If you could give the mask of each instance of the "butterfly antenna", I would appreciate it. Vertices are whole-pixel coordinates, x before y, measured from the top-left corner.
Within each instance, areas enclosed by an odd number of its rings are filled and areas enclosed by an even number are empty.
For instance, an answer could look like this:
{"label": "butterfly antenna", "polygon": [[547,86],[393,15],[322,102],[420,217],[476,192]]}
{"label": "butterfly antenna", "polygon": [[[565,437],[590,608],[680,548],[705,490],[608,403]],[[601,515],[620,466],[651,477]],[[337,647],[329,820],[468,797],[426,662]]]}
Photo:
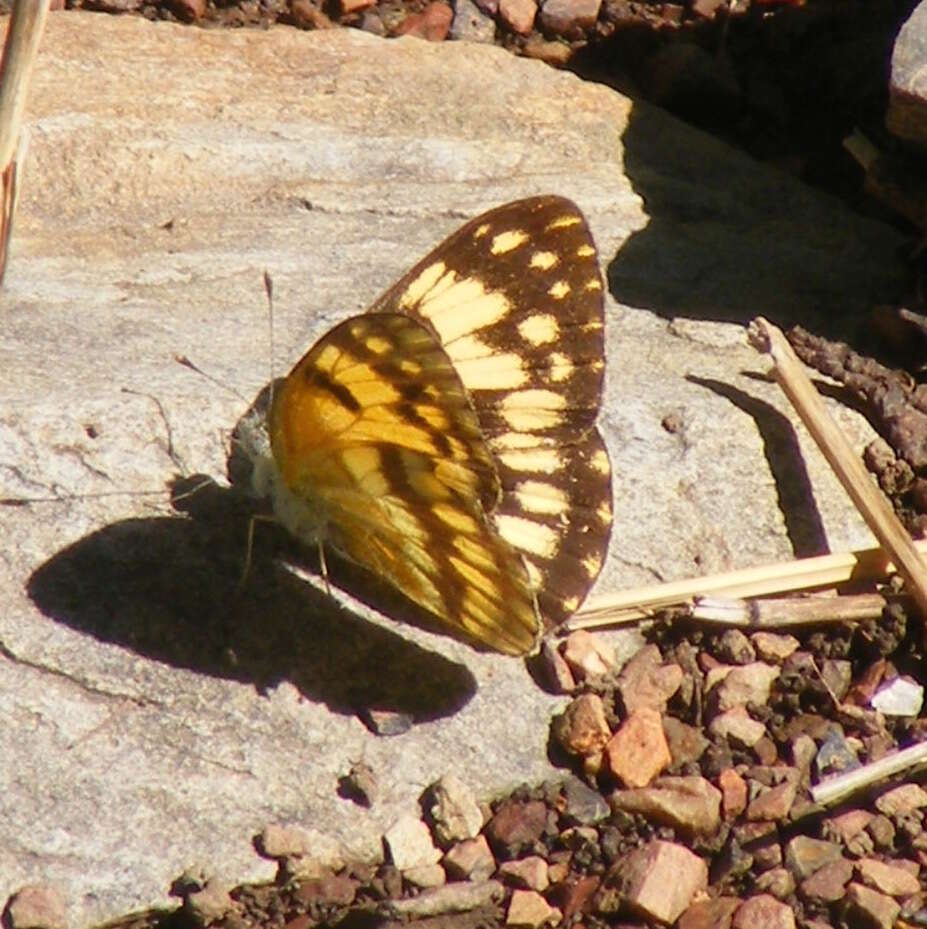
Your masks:
{"label": "butterfly antenna", "polygon": [[275,365],[274,330],[273,307],[273,283],[269,272],[265,269],[263,276],[265,291],[267,297],[268,309],[268,324],[269,336],[268,340],[269,350],[269,380],[270,388],[268,404],[268,410],[272,408],[273,404],[274,380],[275,373],[274,369]]}
{"label": "butterfly antenna", "polygon": [[174,360],[179,364],[187,368],[206,379],[206,380],[231,394],[243,402],[246,406],[250,405],[250,401],[242,394],[234,388],[211,375],[206,372],[184,355],[180,354],[174,356]]}

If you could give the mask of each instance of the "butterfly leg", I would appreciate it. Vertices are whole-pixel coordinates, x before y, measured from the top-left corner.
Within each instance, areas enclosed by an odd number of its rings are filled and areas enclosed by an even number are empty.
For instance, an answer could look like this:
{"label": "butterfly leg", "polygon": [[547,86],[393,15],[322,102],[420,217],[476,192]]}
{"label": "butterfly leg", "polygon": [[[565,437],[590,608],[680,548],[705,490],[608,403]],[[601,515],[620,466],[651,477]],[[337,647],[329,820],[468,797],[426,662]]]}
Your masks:
{"label": "butterfly leg", "polygon": [[244,562],[238,585],[239,590],[244,589],[246,587],[252,564],[252,560],[254,537],[254,529],[255,525],[258,521],[270,523],[276,522],[275,517],[262,514],[254,514],[249,519],[246,544],[246,549]]}
{"label": "butterfly leg", "polygon": [[320,565],[320,572],[324,582],[327,596],[331,597],[331,589],[325,556],[323,541],[320,538],[317,542],[317,546]]}

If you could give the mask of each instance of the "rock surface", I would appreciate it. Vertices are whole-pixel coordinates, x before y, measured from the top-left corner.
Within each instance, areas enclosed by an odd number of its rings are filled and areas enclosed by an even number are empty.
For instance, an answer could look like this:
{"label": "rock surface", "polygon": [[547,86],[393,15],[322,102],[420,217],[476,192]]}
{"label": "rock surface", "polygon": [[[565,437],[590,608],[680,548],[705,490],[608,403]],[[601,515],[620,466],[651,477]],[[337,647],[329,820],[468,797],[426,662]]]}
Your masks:
{"label": "rock surface", "polygon": [[[347,855],[377,858],[382,832],[417,808],[421,786],[452,770],[482,798],[553,774],[546,756],[547,720],[566,701],[539,691],[521,662],[486,654],[384,617],[365,602],[384,603],[363,587],[364,603],[338,593],[354,576],[336,565],[333,600],[273,565],[282,544],[271,529],[258,525],[249,587],[238,591],[249,512],[223,487],[229,431],[268,376],[268,342],[262,271],[274,278],[277,373],[335,322],[363,307],[465,218],[515,197],[548,191],[570,195],[587,212],[608,278],[609,373],[602,423],[613,456],[617,529],[599,589],[608,590],[858,545],[869,537],[774,386],[751,376],[764,369],[737,326],[756,314],[828,330],[891,292],[901,271],[892,262],[899,238],[649,108],[493,47],[382,40],[354,31],[214,32],[71,12],[50,16],[27,117],[32,137],[0,314],[0,497],[65,498],[2,509],[5,547],[0,558],[0,900],[37,881],[58,887],[72,929],[167,901],[170,886],[185,869],[201,870],[222,885],[273,878],[278,865],[257,855],[251,839],[270,823],[289,823],[318,831]],[[369,811],[338,795],[338,784],[360,758],[378,774],[378,796]],[[207,475],[219,483],[177,500],[187,519],[168,504],[164,485],[179,472]],[[379,739],[360,722],[375,711],[411,718],[411,730]],[[859,448],[871,437],[855,414],[831,404]],[[243,400],[174,363],[186,354]],[[427,892],[438,913],[459,890],[450,887]]]}

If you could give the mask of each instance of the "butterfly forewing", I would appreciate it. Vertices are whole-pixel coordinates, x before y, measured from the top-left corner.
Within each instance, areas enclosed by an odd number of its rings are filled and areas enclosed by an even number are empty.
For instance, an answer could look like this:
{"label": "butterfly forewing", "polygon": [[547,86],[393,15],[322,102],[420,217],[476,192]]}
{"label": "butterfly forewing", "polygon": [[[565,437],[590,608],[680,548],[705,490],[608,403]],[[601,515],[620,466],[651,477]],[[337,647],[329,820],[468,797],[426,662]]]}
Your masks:
{"label": "butterfly forewing", "polygon": [[294,368],[275,397],[270,418],[271,447],[288,502],[275,501],[281,521],[307,542],[319,537],[396,588],[449,625],[500,651],[520,655],[533,647],[539,628],[534,592],[521,558],[488,521],[487,513],[499,500],[499,477],[468,394],[455,367],[430,330],[407,315],[383,314],[352,317],[323,336]]}
{"label": "butterfly forewing", "polygon": [[546,625],[558,625],[577,609],[597,577],[607,551],[612,519],[610,464],[604,442],[595,427],[601,397],[604,368],[604,317],[603,286],[595,246],[583,215],[571,200],[547,195],[510,203],[477,217],[449,237],[381,297],[370,309],[375,312],[404,313],[424,323],[442,344],[472,402],[503,489],[491,517],[501,536],[524,555]]}

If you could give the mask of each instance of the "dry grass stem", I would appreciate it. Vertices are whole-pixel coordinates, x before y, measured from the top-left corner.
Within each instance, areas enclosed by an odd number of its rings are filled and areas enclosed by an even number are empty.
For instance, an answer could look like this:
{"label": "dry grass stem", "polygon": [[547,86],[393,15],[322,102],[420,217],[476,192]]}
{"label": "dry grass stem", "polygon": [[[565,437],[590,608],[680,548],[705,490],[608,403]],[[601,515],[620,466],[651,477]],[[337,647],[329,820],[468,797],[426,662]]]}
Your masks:
{"label": "dry grass stem", "polygon": [[811,787],[811,798],[815,803],[823,805],[833,805],[849,796],[885,779],[916,766],[927,762],[927,742],[921,742],[906,749],[896,752],[864,766],[827,779]]}
{"label": "dry grass stem", "polygon": [[922,615],[927,617],[927,572],[911,538],[895,514],[890,504],[829,414],[796,355],[780,330],[762,318],[757,318],[750,328],[755,346],[770,353],[778,382],[871,530],[897,567]]}

